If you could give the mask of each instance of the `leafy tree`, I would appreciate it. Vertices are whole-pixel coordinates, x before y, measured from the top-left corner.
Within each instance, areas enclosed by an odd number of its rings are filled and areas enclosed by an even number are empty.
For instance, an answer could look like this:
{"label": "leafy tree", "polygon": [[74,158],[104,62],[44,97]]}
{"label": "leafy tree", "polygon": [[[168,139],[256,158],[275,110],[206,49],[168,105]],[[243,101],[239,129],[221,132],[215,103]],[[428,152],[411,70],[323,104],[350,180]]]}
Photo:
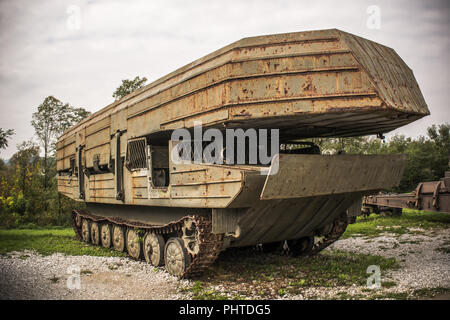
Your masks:
{"label": "leafy tree", "polygon": [[15,133],[13,129],[9,129],[5,131],[1,128],[0,129],[0,149],[5,149],[8,145],[8,139]]}
{"label": "leafy tree", "polygon": [[63,103],[59,100],[52,96],[48,96],[38,108],[37,112],[33,113],[32,118],[32,124],[35,129],[35,132],[43,148],[44,154],[43,164],[44,176],[44,189],[46,189],[48,184],[49,158],[55,151],[56,139],[66,130],[73,125],[77,123],[90,114],[91,113],[82,108],[76,108],[71,106],[67,103]]}
{"label": "leafy tree", "polygon": [[9,164],[12,168],[15,168],[15,183],[19,190],[23,195],[27,195],[31,183],[34,175],[38,174],[39,168],[39,154],[40,150],[38,145],[32,141],[26,141],[16,146],[18,150],[11,158]]}
{"label": "leafy tree", "polygon": [[383,141],[377,138],[373,137],[365,136],[359,137],[333,138],[315,138],[310,140],[319,146],[323,154],[335,154],[339,153],[354,154],[377,154],[382,152],[386,145]]}
{"label": "leafy tree", "polygon": [[5,169],[0,173],[0,223],[5,226],[14,226],[22,223],[29,219],[34,212],[40,212],[44,202],[44,198],[42,194],[41,174],[39,168],[39,146],[31,140],[17,145],[18,151],[12,156]]}
{"label": "leafy tree", "polygon": [[141,77],[137,76],[132,80],[122,80],[122,84],[115,90],[113,94],[113,99],[118,100],[122,98],[136,90],[144,86],[148,78],[144,77],[140,78]]}
{"label": "leafy tree", "polygon": [[436,153],[434,158],[436,161],[434,165],[436,169],[436,174],[443,176],[443,174],[448,168],[450,160],[450,124],[446,123],[438,126],[433,125],[427,129],[427,133],[430,140],[434,142],[435,148],[435,153]]}

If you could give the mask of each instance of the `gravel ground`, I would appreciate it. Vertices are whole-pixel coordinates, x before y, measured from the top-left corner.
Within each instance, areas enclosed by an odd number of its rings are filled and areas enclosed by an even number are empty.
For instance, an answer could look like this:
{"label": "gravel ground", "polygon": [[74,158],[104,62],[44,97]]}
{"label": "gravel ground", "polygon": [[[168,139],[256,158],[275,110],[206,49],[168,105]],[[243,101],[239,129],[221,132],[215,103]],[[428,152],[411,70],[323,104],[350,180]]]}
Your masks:
{"label": "gravel ground", "polygon": [[450,254],[439,250],[444,244],[450,240],[450,229],[445,229],[440,232],[429,235],[417,234],[404,234],[398,237],[392,234],[387,233],[383,236],[374,239],[352,238],[341,240],[332,245],[331,249],[345,250],[359,253],[383,256],[389,258],[394,258],[399,262],[401,269],[385,273],[383,280],[383,270],[382,273],[382,281],[393,281],[397,283],[396,290],[401,291],[420,288],[435,288],[437,287],[450,288]]}
{"label": "gravel ground", "polygon": [[[388,258],[395,258],[401,267],[397,270],[381,271],[381,282],[396,283],[392,287],[368,290],[368,287],[355,286],[348,288],[308,288],[302,295],[287,297],[291,299],[302,299],[315,298],[332,299],[343,292],[350,296],[356,296],[361,299],[375,295],[383,295],[389,297],[388,294],[405,293],[412,293],[418,289],[446,288],[450,290],[450,253],[441,251],[441,247],[447,247],[450,239],[450,228],[430,232],[417,228],[409,228],[410,233],[399,235],[389,233],[389,228],[381,236],[374,238],[355,237],[337,241],[325,250],[339,250],[357,253],[381,256]],[[440,299],[450,299],[447,293],[436,297]]]}
{"label": "gravel ground", "polygon": [[[60,254],[43,256],[30,251],[22,251],[0,256],[0,299],[169,299],[190,299],[189,293],[178,293],[177,286],[185,287],[193,284],[185,279],[181,283],[161,269],[154,268],[144,263],[131,260],[127,258],[82,256],[67,256]],[[388,281],[395,282],[395,286],[377,290],[376,292],[389,293],[409,292],[421,288],[450,288],[450,254],[437,250],[450,240],[450,228],[426,235],[419,230],[409,230],[413,233],[399,236],[386,232],[380,237],[369,239],[358,237],[336,241],[328,250],[334,249],[396,258],[400,265],[400,270],[382,272],[382,282]],[[283,299],[335,298],[339,294],[345,293],[350,296],[368,296],[375,292],[364,287],[353,286],[349,288],[306,288],[302,294],[294,296],[284,296]],[[80,288],[68,289],[68,283],[74,285],[72,270],[80,271]],[[225,291],[226,288],[217,287],[217,291]]]}
{"label": "gravel ground", "polygon": [[[127,258],[83,256],[67,256],[60,254],[44,256],[28,251],[22,252],[13,252],[5,256],[0,257],[0,299],[180,299],[181,297],[177,292],[176,287],[177,279],[162,270],[157,269],[143,263],[131,260]],[[78,268],[80,278],[80,285],[78,290],[74,279]]]}

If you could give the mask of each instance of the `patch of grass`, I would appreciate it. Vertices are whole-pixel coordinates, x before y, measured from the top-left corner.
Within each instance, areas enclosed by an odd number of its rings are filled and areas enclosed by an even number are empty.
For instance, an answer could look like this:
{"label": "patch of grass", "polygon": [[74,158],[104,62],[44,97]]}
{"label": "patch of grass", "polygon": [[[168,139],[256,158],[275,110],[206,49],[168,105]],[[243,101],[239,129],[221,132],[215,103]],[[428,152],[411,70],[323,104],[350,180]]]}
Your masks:
{"label": "patch of grass", "polygon": [[437,287],[435,288],[425,288],[414,290],[411,295],[414,298],[418,299],[429,298],[433,298],[437,297],[440,298],[444,296],[444,298],[442,299],[448,300],[450,295],[450,288]]}
{"label": "patch of grass", "polygon": [[367,217],[358,217],[357,222],[348,226],[346,231],[341,238],[360,237],[377,237],[386,232],[392,233],[396,235],[400,235],[408,233],[422,233],[419,231],[414,231],[414,229],[423,229],[427,231],[432,229],[441,228],[450,228],[450,215],[446,213],[427,212],[405,209],[400,217],[390,216],[384,216],[373,214]]}
{"label": "patch of grass", "polygon": [[408,240],[404,241],[400,241],[399,243],[402,244],[418,244],[422,243],[422,241],[412,240]]}
{"label": "patch of grass", "polygon": [[43,255],[48,255],[59,252],[68,255],[115,256],[125,257],[125,254],[113,250],[86,244],[75,239],[75,234],[72,228],[50,228],[46,229],[0,229],[0,254],[4,255],[12,251],[33,250]]}
{"label": "patch of grass", "polygon": [[192,298],[195,300],[229,300],[228,296],[221,293],[216,292],[215,290],[204,285],[204,283],[200,281],[196,281],[192,286],[185,288],[184,288],[179,291],[186,292],[190,292],[193,296]]}
{"label": "patch of grass", "polygon": [[291,286],[296,286],[301,287],[305,285],[306,284],[306,280],[304,279],[300,279],[299,281],[291,282],[288,284]]}
{"label": "patch of grass", "polygon": [[114,262],[116,263],[109,264],[108,267],[111,270],[116,270],[120,267],[124,265],[123,264],[119,262]]}
{"label": "patch of grass", "polygon": [[281,297],[285,295],[286,295],[287,292],[285,288],[280,288],[277,292],[280,297],[281,295]]}
{"label": "patch of grass", "polygon": [[58,277],[54,276],[51,278],[48,279],[52,282],[55,283],[59,282],[60,279]]}
{"label": "patch of grass", "polygon": [[356,300],[365,298],[365,296],[361,294],[355,294],[351,295],[344,291],[340,291],[342,292],[338,292],[335,296],[330,297],[330,299],[337,300]]}
{"label": "patch of grass", "polygon": [[449,254],[450,252],[450,240],[446,240],[442,245],[442,246],[434,250],[436,250],[436,251]]}
{"label": "patch of grass", "polygon": [[395,259],[377,256],[351,253],[340,251],[325,251],[315,256],[300,257],[296,258],[258,252],[232,251],[223,253],[201,278],[203,288],[213,287],[219,284],[223,286],[230,294],[236,292],[241,296],[274,299],[289,294],[293,295],[302,293],[308,287],[334,287],[338,286],[347,287],[354,285],[365,286],[368,278],[371,274],[366,273],[369,265],[379,265],[382,273],[388,270],[397,269],[399,265]]}
{"label": "patch of grass", "polygon": [[383,281],[385,282],[381,282],[381,286],[384,288],[389,288],[394,287],[398,284],[396,282],[392,281]]}
{"label": "patch of grass", "polygon": [[410,297],[409,296],[408,292],[382,292],[380,293],[374,294],[368,297],[370,299],[377,300],[381,299],[386,300],[384,299],[402,300],[406,300]]}
{"label": "patch of grass", "polygon": [[81,269],[80,274],[86,275],[90,275],[94,273],[93,272],[89,270],[82,270]]}
{"label": "patch of grass", "polygon": [[439,299],[448,300],[450,295],[450,288],[435,287],[437,288],[427,288],[417,289],[413,291],[397,292],[377,292],[374,294],[368,296],[369,299],[384,299],[407,300],[416,300],[431,299],[435,298]]}
{"label": "patch of grass", "polygon": [[450,247],[442,247],[435,249],[436,251],[444,253],[450,254]]}

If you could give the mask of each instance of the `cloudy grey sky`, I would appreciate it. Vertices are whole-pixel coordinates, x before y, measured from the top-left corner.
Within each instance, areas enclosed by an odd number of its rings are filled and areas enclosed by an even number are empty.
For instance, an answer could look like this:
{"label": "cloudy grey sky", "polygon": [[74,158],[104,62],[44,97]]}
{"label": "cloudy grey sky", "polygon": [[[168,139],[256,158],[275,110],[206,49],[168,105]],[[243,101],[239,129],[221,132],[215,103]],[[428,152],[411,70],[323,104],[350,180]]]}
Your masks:
{"label": "cloudy grey sky", "polygon": [[[431,112],[430,116],[394,131],[411,136],[424,135],[427,126],[450,121],[449,105],[450,17],[450,2],[446,0],[348,1],[257,0],[249,1],[179,0],[124,1],[56,0],[42,1],[4,0],[0,2],[0,127],[5,129],[14,128],[16,133],[6,150],[0,150],[0,157],[8,159],[16,150],[16,144],[31,138],[35,132],[30,123],[32,114],[45,97],[52,95],[64,102],[93,112],[113,102],[112,93],[124,79],[145,76],[151,82],[190,62],[243,37],[277,33],[336,28],[370,39],[393,48],[413,70]],[[380,15],[380,29],[375,28],[372,5],[378,6]],[[78,8],[80,20],[76,20]]]}

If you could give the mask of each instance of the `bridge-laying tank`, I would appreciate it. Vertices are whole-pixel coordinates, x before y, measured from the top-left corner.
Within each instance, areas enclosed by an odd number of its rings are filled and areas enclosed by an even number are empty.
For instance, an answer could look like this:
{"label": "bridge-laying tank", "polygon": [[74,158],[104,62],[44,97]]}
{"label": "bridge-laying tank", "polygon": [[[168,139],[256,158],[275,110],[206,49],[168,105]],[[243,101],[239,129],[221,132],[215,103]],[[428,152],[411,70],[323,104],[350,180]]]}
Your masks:
{"label": "bridge-laying tank", "polygon": [[[167,272],[182,277],[191,277],[202,273],[225,248],[261,245],[268,251],[283,245],[294,255],[316,253],[338,239],[347,227],[347,216],[360,211],[361,197],[399,184],[406,161],[403,155],[370,156],[362,155],[321,155],[318,146],[301,140],[320,137],[343,137],[385,133],[428,115],[429,111],[411,70],[392,49],[342,31],[328,30],[270,35],[242,39],[191,63],[107,106],[68,130],[59,138],[57,146],[58,191],[68,197],[86,203],[86,210],[73,211],[75,233],[84,241],[127,252],[132,258],[145,260],[155,266],[165,265]],[[231,129],[276,130],[280,150],[269,163],[249,162],[250,138],[244,143],[245,163],[196,161],[174,161],[171,150],[180,143],[171,138],[175,130],[186,129],[195,136],[195,125],[200,123],[203,132],[211,128],[224,134]]]}

